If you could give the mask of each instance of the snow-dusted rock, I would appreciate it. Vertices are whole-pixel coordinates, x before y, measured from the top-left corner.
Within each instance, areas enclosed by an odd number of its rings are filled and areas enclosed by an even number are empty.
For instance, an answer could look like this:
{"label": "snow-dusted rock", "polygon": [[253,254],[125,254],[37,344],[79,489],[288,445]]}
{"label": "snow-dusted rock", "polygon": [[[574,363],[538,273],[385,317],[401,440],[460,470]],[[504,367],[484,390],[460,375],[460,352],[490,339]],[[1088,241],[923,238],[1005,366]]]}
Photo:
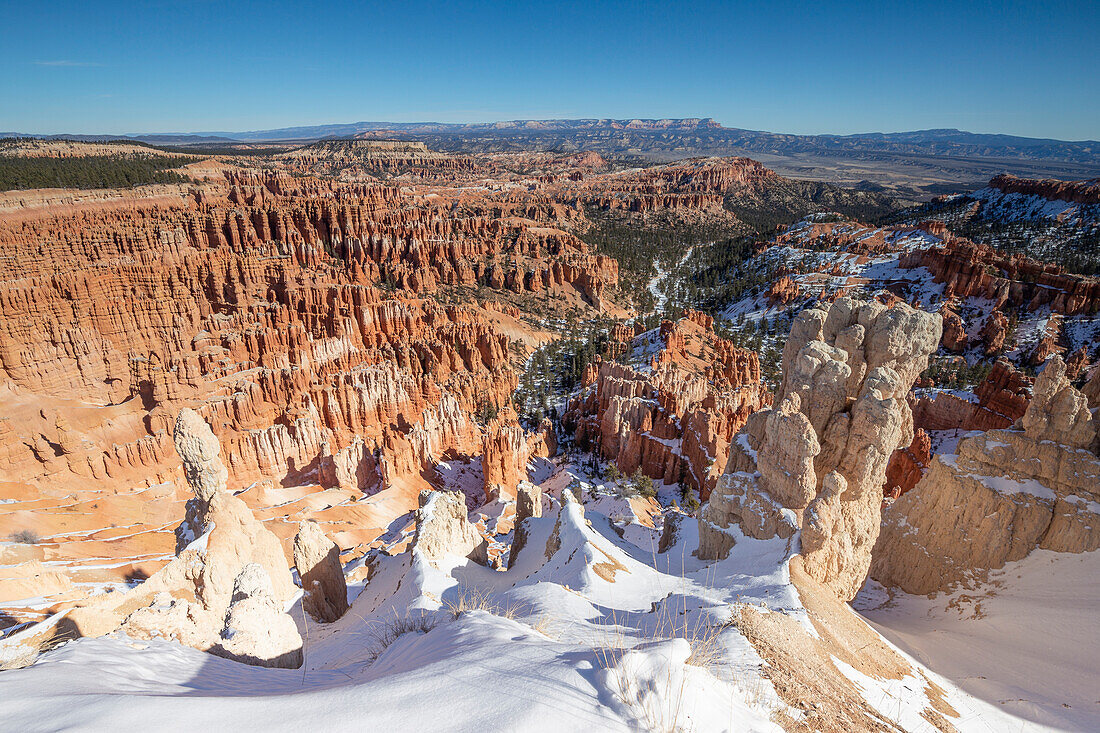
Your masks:
{"label": "snow-dusted rock", "polygon": [[232,601],[226,613],[219,643],[210,650],[215,654],[256,666],[294,668],[301,667],[303,642],[293,618],[283,611],[283,605],[275,596],[271,580],[264,568],[256,563],[248,563],[242,567],[234,582]]}
{"label": "snow-dusted rock", "polygon": [[411,548],[419,550],[430,563],[435,564],[448,555],[465,556],[485,564],[486,544],[474,525],[469,521],[464,496],[456,492],[425,490],[420,493],[416,521],[416,530]]}
{"label": "snow-dusted rock", "polygon": [[972,571],[1000,568],[1007,562],[1020,560],[1036,548],[1067,552],[1083,552],[1100,548],[1100,458],[1084,446],[1095,446],[1095,421],[1087,407],[1085,396],[1068,384],[1060,357],[1052,358],[1035,384],[1034,398],[1020,423],[1023,429],[994,430],[959,441],[957,453],[937,456],[926,477],[885,511],[882,531],[875,549],[871,575],[878,581],[914,593],[929,593],[947,588]]}
{"label": "snow-dusted rock", "polygon": [[118,628],[137,638],[169,638],[205,651],[218,644],[218,629],[233,600],[236,580],[245,566],[254,563],[263,569],[273,602],[281,609],[297,593],[279,539],[259,521],[242,501],[225,490],[225,468],[219,456],[220,444],[206,423],[195,412],[185,409],[177,420],[174,438],[194,497],[198,536],[179,552],[175,558],[135,589],[123,594],[113,594],[72,612],[74,622],[84,636],[102,635]]}
{"label": "snow-dusted rock", "polygon": [[220,457],[220,443],[203,418],[191,409],[182,409],[177,417],[173,437],[177,451],[181,458],[187,482],[195,495],[203,504],[208,504],[219,491],[225,491],[228,472]]}
{"label": "snow-dusted rock", "polygon": [[808,309],[797,316],[783,352],[783,379],[773,409],[757,413],[750,419],[738,449],[733,451],[727,471],[700,517],[700,557],[723,558],[733,542],[728,527],[737,523],[745,534],[760,539],[776,536],[788,537],[812,519],[811,531],[802,533],[802,554],[806,573],[844,599],[852,598],[865,579],[879,525],[882,484],[890,454],[913,439],[912,413],[904,397],[941,341],[942,317],[900,304],[890,308],[880,303],[838,298],[828,310]]}
{"label": "snow-dusted rock", "polygon": [[1060,356],[1055,355],[1049,359],[1034,385],[1031,402],[1020,423],[1029,437],[1038,440],[1048,440],[1076,448],[1092,446],[1096,440],[1100,423],[1092,416],[1086,396],[1072,387],[1066,375],[1066,365]]}
{"label": "snow-dusted rock", "polygon": [[304,592],[303,607],[315,620],[322,622],[334,622],[348,610],[346,582],[341,564],[339,547],[324,534],[317,522],[308,520],[300,523],[293,547],[295,565],[298,571]]}
{"label": "snow-dusted rock", "polygon": [[508,564],[510,568],[526,544],[528,535],[529,522],[524,521],[533,518],[541,518],[543,514],[543,497],[541,487],[522,480],[517,487],[517,502],[513,541],[510,549]]}

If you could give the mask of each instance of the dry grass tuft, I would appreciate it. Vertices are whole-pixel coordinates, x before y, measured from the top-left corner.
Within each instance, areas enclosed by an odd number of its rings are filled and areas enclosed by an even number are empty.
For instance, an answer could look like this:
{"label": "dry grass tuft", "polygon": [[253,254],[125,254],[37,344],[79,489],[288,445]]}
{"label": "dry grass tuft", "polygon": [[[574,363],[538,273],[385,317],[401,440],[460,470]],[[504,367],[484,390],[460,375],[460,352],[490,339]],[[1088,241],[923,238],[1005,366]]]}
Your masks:
{"label": "dry grass tuft", "polygon": [[514,604],[510,605],[501,604],[486,593],[476,589],[466,589],[459,597],[457,601],[444,603],[445,607],[456,619],[463,614],[473,611],[484,611],[511,620],[518,615],[518,606]]}
{"label": "dry grass tuft", "polygon": [[411,633],[423,634],[429,632],[438,625],[438,620],[429,614],[408,612],[403,616],[398,616],[395,611],[394,619],[378,622],[380,626],[375,629],[375,638],[374,643],[368,655],[368,664],[372,663],[380,657],[384,651],[404,635]]}

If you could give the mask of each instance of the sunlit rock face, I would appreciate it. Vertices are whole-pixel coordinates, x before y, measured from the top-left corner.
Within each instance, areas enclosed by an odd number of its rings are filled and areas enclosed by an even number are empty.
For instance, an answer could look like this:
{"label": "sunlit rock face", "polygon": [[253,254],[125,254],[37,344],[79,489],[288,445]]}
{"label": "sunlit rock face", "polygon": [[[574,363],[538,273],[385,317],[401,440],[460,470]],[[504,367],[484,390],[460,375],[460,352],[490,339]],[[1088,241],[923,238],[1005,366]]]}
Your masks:
{"label": "sunlit rock face", "polygon": [[641,333],[622,326],[613,333],[627,363],[600,360],[590,364],[582,381],[586,388],[570,402],[563,422],[581,445],[593,449],[628,475],[637,471],[668,484],[677,483],[697,491],[703,499],[709,496],[727,461],[733,437],[753,412],[769,404],[772,395],[761,381],[759,356],[715,335],[711,316],[690,310],[679,321],[664,321],[657,330]]}
{"label": "sunlit rock face", "polygon": [[961,440],[956,453],[936,456],[926,477],[884,511],[882,531],[875,548],[871,576],[884,584],[923,594],[945,589],[972,572],[1003,567],[1004,563],[1022,559],[1035,548],[1067,552],[1091,551],[1100,547],[1100,460],[1097,456],[1098,424],[1087,395],[1073,388],[1066,376],[1066,366],[1059,356],[1051,357],[1035,382],[1031,403],[1014,428],[990,431]]}
{"label": "sunlit rock face", "polygon": [[840,297],[827,310],[811,309],[798,314],[783,353],[783,379],[773,408],[753,414],[735,444],[727,468],[700,519],[700,557],[724,557],[734,540],[728,529],[735,523],[752,538],[791,537],[801,529],[801,551],[806,573],[844,599],[852,598],[865,579],[878,533],[883,486],[888,462],[893,451],[914,441],[912,414],[905,397],[941,341],[941,315],[916,310],[902,303],[892,306]]}

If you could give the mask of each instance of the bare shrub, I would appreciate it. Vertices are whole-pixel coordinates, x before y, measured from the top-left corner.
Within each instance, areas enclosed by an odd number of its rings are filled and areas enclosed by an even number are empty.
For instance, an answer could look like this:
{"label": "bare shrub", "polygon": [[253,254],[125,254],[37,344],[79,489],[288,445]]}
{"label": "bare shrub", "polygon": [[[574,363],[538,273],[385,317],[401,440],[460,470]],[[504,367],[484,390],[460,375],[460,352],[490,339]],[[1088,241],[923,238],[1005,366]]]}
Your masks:
{"label": "bare shrub", "polygon": [[34,545],[38,543],[41,538],[34,530],[28,529],[24,529],[12,533],[9,537],[10,540],[17,543]]}
{"label": "bare shrub", "polygon": [[462,592],[457,601],[445,603],[445,607],[456,619],[465,613],[478,610],[485,611],[494,615],[513,620],[517,614],[518,609],[516,605],[504,605],[495,600],[488,594],[476,589],[469,589]]}

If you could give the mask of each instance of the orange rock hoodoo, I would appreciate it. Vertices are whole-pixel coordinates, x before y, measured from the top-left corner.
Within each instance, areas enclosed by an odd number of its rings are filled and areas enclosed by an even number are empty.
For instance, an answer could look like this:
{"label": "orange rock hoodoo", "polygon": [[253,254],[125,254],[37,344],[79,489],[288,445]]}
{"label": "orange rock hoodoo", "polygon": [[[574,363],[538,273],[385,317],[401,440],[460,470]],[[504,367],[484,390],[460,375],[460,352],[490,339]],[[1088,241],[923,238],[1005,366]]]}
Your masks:
{"label": "orange rock hoodoo", "polygon": [[907,447],[897,449],[892,455],[886,469],[886,481],[884,487],[884,495],[889,498],[896,498],[912,488],[920,481],[931,461],[931,441],[929,435],[922,429],[916,429],[912,443]]}
{"label": "orange rock hoodoo", "polygon": [[609,361],[591,363],[584,376],[585,390],[570,403],[562,424],[573,431],[579,445],[597,450],[627,475],[639,469],[646,475],[667,483],[680,482],[696,489],[705,500],[725,466],[730,442],[752,412],[770,403],[771,395],[761,382],[758,354],[738,348],[713,334],[711,317],[691,311],[677,322],[664,321],[659,329],[638,336],[658,341],[663,345],[648,365],[637,367]]}
{"label": "orange rock hoodoo", "polygon": [[949,393],[938,392],[933,400],[922,396],[912,404],[915,425],[926,430],[981,430],[1002,429],[1010,426],[1024,414],[1030,401],[1032,379],[1015,370],[1006,360],[998,360],[988,375],[974,390],[978,403],[969,402]]}
{"label": "orange rock hoodoo", "polygon": [[577,237],[526,218],[456,214],[449,201],[421,199],[391,185],[335,182],[279,172],[229,169],[220,179],[189,187],[158,187],[156,196],[33,207],[16,206],[0,209],[0,394],[26,408],[27,419],[0,420],[0,468],[6,480],[34,487],[67,475],[112,490],[178,479],[170,430],[181,407],[196,408],[220,439],[233,488],[261,479],[288,486],[312,482],[373,492],[394,482],[413,481],[446,450],[478,455],[483,449],[483,433],[471,416],[482,404],[506,404],[517,382],[501,320],[514,323],[511,306],[446,305],[418,296],[446,285],[481,285],[518,292],[551,292],[600,306],[603,290],[617,282],[617,262],[591,254]]}

